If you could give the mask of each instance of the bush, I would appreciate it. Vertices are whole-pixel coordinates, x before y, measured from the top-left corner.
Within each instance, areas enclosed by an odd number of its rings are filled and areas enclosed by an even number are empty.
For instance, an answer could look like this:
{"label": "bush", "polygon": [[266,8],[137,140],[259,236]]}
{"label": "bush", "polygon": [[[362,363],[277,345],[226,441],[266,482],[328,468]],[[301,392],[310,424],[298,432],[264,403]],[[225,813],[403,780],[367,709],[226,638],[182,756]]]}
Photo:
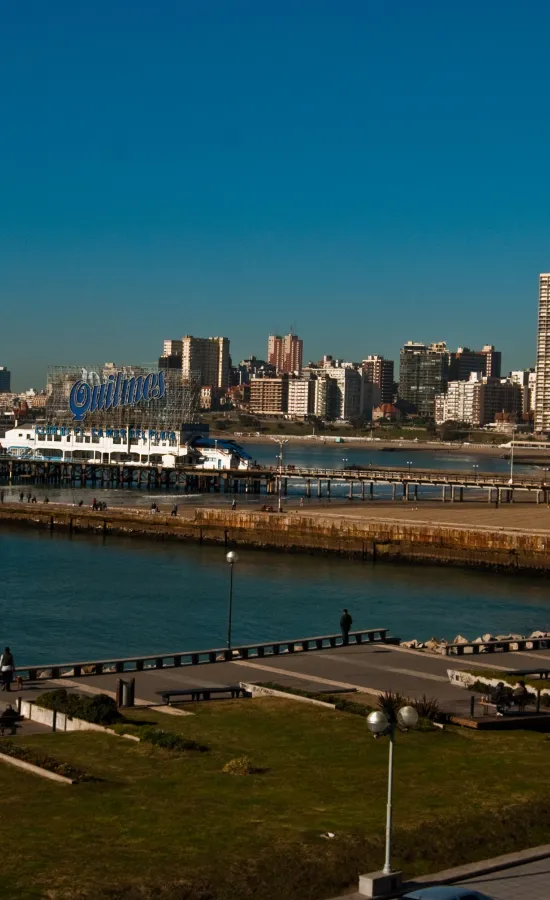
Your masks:
{"label": "bush", "polygon": [[137,728],[137,736],[142,740],[153,744],[167,750],[178,752],[190,751],[207,752],[210,748],[206,745],[201,744],[192,739],[185,738],[175,733],[153,726],[147,725]]}
{"label": "bush", "polygon": [[411,705],[409,699],[399,692],[386,691],[386,692],[378,697],[377,704],[379,710],[385,713],[390,723],[397,724],[397,713],[402,706]]}
{"label": "bush", "polygon": [[417,710],[420,719],[427,719],[433,721],[437,720],[441,714],[441,710],[439,702],[436,698],[429,698],[424,694],[421,698],[411,701],[411,706]]}
{"label": "bush", "polygon": [[110,726],[119,722],[124,718],[118,710],[115,701],[107,695],[103,694],[92,696],[87,696],[80,694],[69,694],[66,689],[60,689],[43,694],[34,702],[41,707],[58,711],[67,715],[71,718],[81,719],[88,722],[104,726]]}
{"label": "bush", "polygon": [[64,762],[58,760],[31,748],[12,741],[4,740],[0,740],[0,752],[12,757],[29,763],[54,773],[68,778],[77,783],[100,780],[76,767]]}
{"label": "bush", "polygon": [[224,773],[238,776],[244,776],[258,773],[260,770],[252,764],[251,759],[247,756],[241,756],[243,757],[238,757],[231,760],[224,766],[222,770]]}

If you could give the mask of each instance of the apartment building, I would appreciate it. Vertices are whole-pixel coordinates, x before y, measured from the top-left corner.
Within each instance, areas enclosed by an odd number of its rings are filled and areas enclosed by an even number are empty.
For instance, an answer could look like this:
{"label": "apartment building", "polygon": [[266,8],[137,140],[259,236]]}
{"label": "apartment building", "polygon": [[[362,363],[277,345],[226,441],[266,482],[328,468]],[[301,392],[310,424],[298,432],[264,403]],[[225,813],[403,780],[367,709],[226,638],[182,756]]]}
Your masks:
{"label": "apartment building", "polygon": [[535,425],[535,431],[539,433],[550,433],[550,273],[541,273],[539,277],[539,301],[536,371]]}
{"label": "apartment building", "polygon": [[188,335],[179,340],[164,340],[163,354],[158,363],[163,368],[177,368],[181,365],[182,376],[184,380],[197,380],[200,386],[208,386],[224,389],[229,386],[229,374],[230,364],[229,351],[230,343],[227,337],[219,337],[199,338]]}
{"label": "apartment building", "polygon": [[449,375],[449,354],[445,342],[426,344],[409,341],[403,347],[400,353],[399,397],[414,407],[419,415],[424,418],[434,418],[434,404],[436,394],[445,393]]}
{"label": "apartment building", "polygon": [[300,374],[302,370],[303,342],[297,335],[290,333],[284,336],[276,335],[270,335],[268,339],[268,362],[275,367],[277,374],[288,373],[293,373]]}
{"label": "apartment building", "polygon": [[378,403],[389,404],[393,403],[394,387],[394,361],[385,358],[379,355],[370,355],[362,361],[362,367],[364,379],[367,384],[371,384],[377,387],[379,392],[379,398]]}
{"label": "apartment building", "polygon": [[262,415],[279,415],[288,413],[289,379],[287,375],[282,375],[274,378],[251,378],[250,383],[250,411]]}

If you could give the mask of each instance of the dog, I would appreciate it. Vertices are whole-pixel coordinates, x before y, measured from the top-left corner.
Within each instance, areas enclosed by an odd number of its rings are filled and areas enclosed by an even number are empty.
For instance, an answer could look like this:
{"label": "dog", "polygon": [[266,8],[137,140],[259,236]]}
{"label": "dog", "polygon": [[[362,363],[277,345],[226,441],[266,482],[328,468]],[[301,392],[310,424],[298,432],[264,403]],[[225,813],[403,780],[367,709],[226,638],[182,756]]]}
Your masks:
{"label": "dog", "polygon": [[16,680],[16,689],[22,691],[23,687],[23,681],[22,676],[18,675],[15,680]]}

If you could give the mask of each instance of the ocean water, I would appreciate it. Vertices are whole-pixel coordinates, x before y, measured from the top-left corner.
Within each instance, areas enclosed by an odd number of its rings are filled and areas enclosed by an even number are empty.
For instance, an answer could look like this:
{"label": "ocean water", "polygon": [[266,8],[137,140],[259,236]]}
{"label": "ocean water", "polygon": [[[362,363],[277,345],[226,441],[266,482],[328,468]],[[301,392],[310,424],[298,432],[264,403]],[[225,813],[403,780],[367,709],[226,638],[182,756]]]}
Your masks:
{"label": "ocean water", "polygon": [[[0,645],[10,644],[18,665],[39,664],[211,648],[225,645],[229,573],[224,548],[169,544],[114,537],[69,536],[0,528]],[[234,572],[234,604],[233,633],[235,642],[292,638],[336,632],[343,605],[350,609],[356,627],[385,627],[402,638],[454,637],[459,631],[471,639],[484,632],[501,633],[550,629],[550,582],[546,579],[441,567],[398,565],[240,549]]]}

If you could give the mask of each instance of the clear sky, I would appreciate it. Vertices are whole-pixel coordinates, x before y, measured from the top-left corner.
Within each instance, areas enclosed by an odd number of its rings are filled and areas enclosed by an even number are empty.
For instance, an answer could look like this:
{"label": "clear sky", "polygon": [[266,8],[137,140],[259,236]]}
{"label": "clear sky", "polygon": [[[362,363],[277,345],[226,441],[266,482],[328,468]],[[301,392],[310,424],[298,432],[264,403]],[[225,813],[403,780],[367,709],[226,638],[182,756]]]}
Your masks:
{"label": "clear sky", "polygon": [[12,368],[16,387],[42,386],[47,363],[149,362],[159,355],[164,337],[228,335],[234,358],[265,354],[268,332],[294,329],[303,339],[307,359],[327,353],[357,360],[376,351],[394,357],[406,339],[476,346],[489,341],[504,351],[504,369],[534,364],[538,273],[550,269],[550,138],[548,46],[550,3],[531,0],[260,0],[0,0],[0,363]]}

